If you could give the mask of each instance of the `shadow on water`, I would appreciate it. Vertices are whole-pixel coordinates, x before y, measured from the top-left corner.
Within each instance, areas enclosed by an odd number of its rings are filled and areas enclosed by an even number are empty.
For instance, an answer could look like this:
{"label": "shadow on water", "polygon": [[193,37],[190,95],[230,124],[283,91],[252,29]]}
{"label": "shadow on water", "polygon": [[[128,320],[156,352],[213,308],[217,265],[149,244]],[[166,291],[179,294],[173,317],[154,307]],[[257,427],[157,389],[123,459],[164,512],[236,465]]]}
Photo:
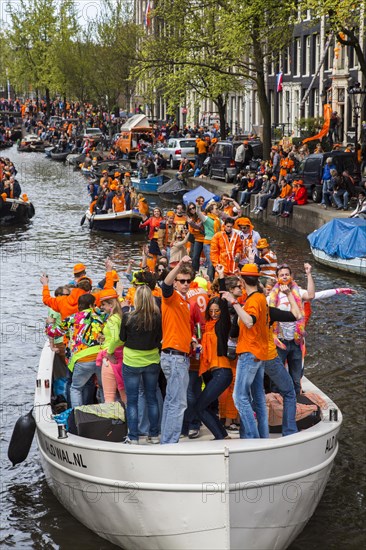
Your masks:
{"label": "shadow on water", "polygon": [[[46,485],[35,443],[26,462],[13,469],[7,459],[7,448],[16,419],[31,408],[38,361],[44,338],[45,309],[41,301],[40,274],[44,271],[50,276],[50,289],[71,279],[73,263],[85,262],[95,284],[104,277],[104,259],[109,255],[121,273],[130,258],[139,259],[144,235],[114,235],[90,232],[86,224],[80,227],[80,221],[88,205],[86,178],[70,167],[52,162],[38,154],[18,154],[14,148],[6,153],[15,163],[23,190],[35,205],[36,215],[26,227],[0,227],[0,260],[2,329],[1,333],[0,394],[1,441],[0,454],[2,469],[0,547],[21,549],[48,549],[105,550],[115,548],[81,525],[60,505]],[[306,238],[264,226],[253,220],[260,233],[268,238],[278,255],[278,261],[291,263],[298,284],[304,286],[303,264],[306,260],[312,264],[317,289],[351,286],[359,292],[355,297],[338,296],[332,299],[313,302],[311,319],[307,329],[307,343],[306,374],[334,400],[343,412],[344,422],[339,440],[340,450],[325,493],[314,515],[299,537],[291,546],[291,550],[354,548],[360,548],[364,537],[365,438],[364,433],[365,404],[364,347],[366,299],[366,283],[353,276],[314,264]]]}

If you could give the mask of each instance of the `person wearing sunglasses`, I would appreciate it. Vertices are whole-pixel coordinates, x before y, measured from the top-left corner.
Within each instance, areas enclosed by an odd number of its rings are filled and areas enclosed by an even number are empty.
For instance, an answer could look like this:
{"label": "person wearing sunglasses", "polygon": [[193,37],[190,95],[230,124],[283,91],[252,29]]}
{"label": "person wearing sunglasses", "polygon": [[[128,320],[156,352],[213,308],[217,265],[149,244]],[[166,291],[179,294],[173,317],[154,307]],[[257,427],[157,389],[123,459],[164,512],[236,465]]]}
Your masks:
{"label": "person wearing sunglasses", "polygon": [[189,305],[187,299],[187,294],[192,279],[191,260],[186,254],[167,275],[162,285],[162,341],[161,366],[167,382],[166,393],[163,408],[161,427],[161,444],[177,443],[181,434],[184,412],[187,406],[187,391],[189,380],[189,355],[191,350],[192,334]]}

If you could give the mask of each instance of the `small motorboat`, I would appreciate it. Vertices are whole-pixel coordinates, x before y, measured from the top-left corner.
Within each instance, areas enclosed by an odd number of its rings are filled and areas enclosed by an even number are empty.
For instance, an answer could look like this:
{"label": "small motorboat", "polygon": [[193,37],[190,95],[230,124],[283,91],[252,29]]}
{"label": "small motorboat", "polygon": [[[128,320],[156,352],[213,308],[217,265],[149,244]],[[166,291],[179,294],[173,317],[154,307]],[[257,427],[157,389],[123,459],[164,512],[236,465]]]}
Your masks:
{"label": "small motorboat", "polygon": [[142,220],[142,216],[138,211],[132,210],[116,213],[96,214],[92,214],[88,208],[81,221],[82,226],[86,219],[89,223],[89,228],[92,230],[104,231],[118,233],[135,233],[142,232],[145,230],[139,227]]}
{"label": "small motorboat", "polygon": [[29,221],[35,214],[35,210],[33,205],[30,201],[21,199],[22,198],[16,199],[7,198],[5,201],[0,195],[0,224],[15,223],[25,223]]}
{"label": "small motorboat", "polygon": [[18,420],[8,452],[13,463],[19,463],[26,459],[35,431],[42,465],[48,485],[61,504],[79,521],[98,535],[118,546],[136,550],[198,548],[202,550],[225,550],[238,549],[267,550],[287,548],[303,529],[313,514],[324,492],[338,449],[337,436],[342,424],[342,415],[335,403],[305,377],[301,380],[304,392],[314,392],[323,402],[318,423],[293,435],[271,434],[270,439],[242,439],[214,440],[209,432],[197,439],[184,438],[174,445],[129,445],[95,438],[76,435],[54,420],[52,389],[61,373],[54,353],[46,342],[40,358],[33,411]]}
{"label": "small motorboat", "polygon": [[311,251],[316,261],[333,268],[364,276],[366,275],[366,220],[355,218],[335,218],[316,230],[307,237],[310,244]]}
{"label": "small motorboat", "polygon": [[56,147],[54,146],[49,147],[45,148],[45,155],[47,158],[51,158],[51,153],[55,151],[56,149]]}
{"label": "small motorboat", "polygon": [[38,135],[32,134],[28,134],[19,142],[18,147],[18,152],[45,152],[46,148],[50,147],[51,144],[47,141],[41,140]]}
{"label": "small motorboat", "polygon": [[86,156],[85,153],[72,153],[68,155],[66,159],[67,163],[73,166],[75,166],[75,168],[79,168],[79,164],[83,163],[85,159]]}
{"label": "small motorboat", "polygon": [[158,195],[158,187],[162,185],[164,180],[164,176],[160,175],[158,176],[154,176],[146,178],[141,178],[137,176],[131,176],[131,183],[135,190],[142,193],[150,195]]}
{"label": "small motorboat", "polygon": [[70,154],[70,150],[69,149],[65,151],[60,151],[56,148],[55,150],[50,152],[50,158],[53,160],[57,161],[62,162],[66,161],[66,159],[69,155]]}
{"label": "small motorboat", "polygon": [[186,186],[184,182],[176,177],[174,177],[158,187],[158,193],[160,198],[165,201],[171,203],[178,204],[182,202],[183,197],[190,189]]}
{"label": "small motorboat", "polygon": [[12,147],[13,145],[13,141],[9,140],[5,141],[0,141],[0,150],[6,149]]}

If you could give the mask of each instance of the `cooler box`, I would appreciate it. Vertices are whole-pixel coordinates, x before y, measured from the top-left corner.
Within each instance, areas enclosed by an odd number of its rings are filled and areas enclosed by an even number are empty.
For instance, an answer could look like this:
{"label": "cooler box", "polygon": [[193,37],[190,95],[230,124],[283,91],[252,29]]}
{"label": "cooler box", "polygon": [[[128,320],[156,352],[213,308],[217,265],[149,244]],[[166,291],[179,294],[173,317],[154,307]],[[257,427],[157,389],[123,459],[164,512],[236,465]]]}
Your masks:
{"label": "cooler box", "polygon": [[75,407],[73,415],[73,419],[69,417],[70,432],[83,437],[105,441],[118,442],[122,442],[127,435],[127,426],[125,410],[123,405],[117,401],[113,403],[107,403],[92,405],[87,405]]}

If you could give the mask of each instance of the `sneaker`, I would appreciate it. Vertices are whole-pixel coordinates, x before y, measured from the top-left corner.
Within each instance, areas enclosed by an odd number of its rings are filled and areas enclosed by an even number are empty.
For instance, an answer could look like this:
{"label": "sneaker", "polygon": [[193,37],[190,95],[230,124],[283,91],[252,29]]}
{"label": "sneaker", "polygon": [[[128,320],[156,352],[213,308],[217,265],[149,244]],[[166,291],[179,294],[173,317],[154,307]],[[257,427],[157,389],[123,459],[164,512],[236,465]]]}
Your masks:
{"label": "sneaker", "polygon": [[252,209],[251,212],[251,213],[255,213],[257,211],[257,207],[256,207]]}
{"label": "sneaker", "polygon": [[281,217],[283,218],[287,218],[291,215],[287,212],[285,212],[281,214]]}
{"label": "sneaker", "polygon": [[124,444],[137,445],[139,444],[139,441],[137,440],[132,440],[127,437],[126,438],[123,442]]}
{"label": "sneaker", "polygon": [[233,423],[228,426],[225,426],[225,427],[228,432],[235,433],[239,433],[239,426],[237,424]]}
{"label": "sneaker", "polygon": [[322,205],[323,209],[327,210],[327,205],[323,204]]}
{"label": "sneaker", "polygon": [[200,434],[200,430],[198,429],[196,430],[189,430],[188,437],[190,439],[194,439],[198,438]]}
{"label": "sneaker", "polygon": [[146,443],[151,444],[160,444],[160,440],[158,436],[148,436],[146,439]]}

